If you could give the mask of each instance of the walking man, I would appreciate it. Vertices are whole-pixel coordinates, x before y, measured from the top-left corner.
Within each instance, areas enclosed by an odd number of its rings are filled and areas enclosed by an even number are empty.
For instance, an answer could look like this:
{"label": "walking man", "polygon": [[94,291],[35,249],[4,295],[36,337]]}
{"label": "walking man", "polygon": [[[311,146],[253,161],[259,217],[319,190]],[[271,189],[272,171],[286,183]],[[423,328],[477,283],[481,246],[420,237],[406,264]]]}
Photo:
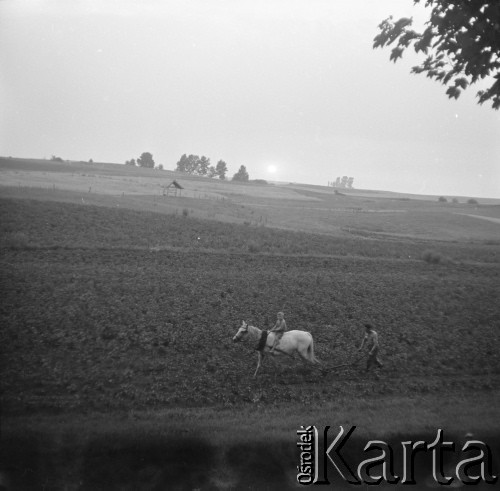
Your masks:
{"label": "walking man", "polygon": [[382,367],[383,365],[378,357],[379,346],[378,341],[378,336],[376,332],[371,324],[367,323],[365,326],[365,334],[361,345],[358,351],[361,351],[366,344],[368,351],[368,356],[366,368],[368,372],[372,365],[375,364],[379,367]]}

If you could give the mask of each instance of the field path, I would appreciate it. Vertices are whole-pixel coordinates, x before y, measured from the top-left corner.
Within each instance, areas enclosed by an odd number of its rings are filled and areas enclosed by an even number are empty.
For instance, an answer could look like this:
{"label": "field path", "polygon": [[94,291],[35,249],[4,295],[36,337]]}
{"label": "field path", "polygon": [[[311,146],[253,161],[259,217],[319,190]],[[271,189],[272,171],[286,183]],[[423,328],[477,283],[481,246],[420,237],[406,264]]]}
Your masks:
{"label": "field path", "polygon": [[477,215],[469,214],[459,214],[461,215],[476,218],[485,220],[498,224],[500,224],[500,218],[489,217]]}

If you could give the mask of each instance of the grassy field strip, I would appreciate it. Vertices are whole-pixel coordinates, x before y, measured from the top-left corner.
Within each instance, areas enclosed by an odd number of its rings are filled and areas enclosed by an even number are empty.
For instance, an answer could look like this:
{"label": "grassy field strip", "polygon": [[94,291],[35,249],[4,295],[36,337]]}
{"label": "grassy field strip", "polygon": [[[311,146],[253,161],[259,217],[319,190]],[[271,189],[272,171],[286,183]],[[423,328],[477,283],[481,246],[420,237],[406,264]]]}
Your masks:
{"label": "grassy field strip", "polygon": [[[369,262],[393,264],[396,263],[402,263],[418,264],[422,262],[422,258],[409,256],[393,258],[350,254],[290,253],[282,252],[259,252],[259,256],[270,258],[297,259],[328,259],[346,262]],[[153,245],[149,246],[133,245],[128,246],[124,245],[102,245],[98,247],[73,244],[75,245],[55,246],[26,246],[14,247],[15,249],[26,250],[35,249],[48,252],[60,249],[67,251],[82,252],[100,251],[117,252],[132,252],[169,253],[187,253],[186,247],[179,247],[167,245]],[[195,252],[201,255],[220,256],[221,259],[231,257],[252,257],[256,254],[245,250],[235,250],[227,251],[200,247],[196,247]],[[459,265],[466,266],[473,266],[480,269],[484,268],[491,269],[496,269],[500,268],[500,262],[483,262],[472,260],[461,260]]]}
{"label": "grassy field strip", "polygon": [[[330,207],[324,207],[316,206],[310,205],[312,206],[307,206],[307,210],[312,212],[323,211],[335,213],[346,213],[350,214],[357,213],[406,213],[410,210],[404,209],[368,209],[348,207],[334,207],[333,205]],[[275,204],[265,204],[249,202],[242,201],[237,204],[259,208],[283,208],[283,205]],[[302,203],[298,203],[294,205],[299,208],[305,205]]]}
{"label": "grassy field strip", "polygon": [[485,436],[499,431],[497,423],[500,404],[500,392],[495,391],[488,393],[470,391],[466,394],[449,392],[444,396],[433,394],[415,397],[382,396],[339,399],[327,404],[298,405],[293,403],[270,405],[249,404],[224,408],[190,408],[104,413],[48,415],[40,414],[2,417],[2,429],[4,437],[24,431],[44,434],[57,441],[72,435],[75,444],[82,444],[95,437],[108,434],[118,438],[147,439],[158,435],[176,437],[189,435],[206,438],[218,445],[256,440],[294,441],[297,429],[302,425],[315,425],[321,427],[356,426],[356,434],[368,438],[381,438],[395,435],[433,433],[438,427],[451,434],[463,436],[468,432]]}
{"label": "grassy field strip", "polygon": [[[1,196],[50,201],[67,201],[87,206],[92,205],[148,211],[163,214],[184,214],[201,219],[294,231],[339,236],[353,235],[359,238],[381,236],[419,240],[447,240],[456,242],[471,241],[500,241],[500,230],[481,220],[468,219],[456,212],[466,211],[468,205],[451,205],[418,201],[399,202],[397,208],[389,201],[380,200],[376,203],[347,196],[338,200],[334,195],[328,196],[318,207],[317,197],[295,196],[265,195],[271,186],[254,186],[255,195],[251,201],[245,198],[251,194],[229,194],[223,191],[225,184],[211,183],[212,190],[204,186],[183,190],[183,195],[178,197],[164,197],[160,185],[149,188],[140,187],[130,178],[126,178],[125,187],[129,186],[125,192],[113,182],[98,182],[98,188],[84,181],[85,177],[75,176],[73,181],[66,181],[79,188],[65,189],[70,185],[62,181],[61,187],[51,184],[44,188],[5,186],[0,188]],[[481,213],[494,215],[499,213],[496,207],[483,207]],[[248,187],[233,185],[233,191],[249,192]]]}
{"label": "grassy field strip", "polygon": [[26,186],[64,189],[82,192],[88,192],[90,187],[93,193],[112,194],[144,194],[146,189],[149,193],[158,194],[163,194],[163,186],[170,184],[174,178],[184,189],[179,194],[185,197],[197,198],[202,197],[214,199],[232,195],[241,196],[251,196],[258,199],[305,201],[317,201],[317,198],[309,198],[293,189],[284,187],[245,184],[230,182],[223,182],[206,178],[187,179],[185,175],[177,173],[171,173],[164,175],[158,171],[151,171],[151,176],[139,176],[121,175],[121,166],[115,166],[116,175],[93,173],[91,169],[85,169],[87,173],[53,172],[30,170],[31,171],[21,170],[17,171],[0,169],[0,181],[3,186]]}
{"label": "grassy field strip", "polygon": [[[440,195],[424,195],[377,190],[359,189],[342,189],[338,191],[340,196],[344,196],[356,198],[361,198],[385,201],[397,201],[406,202],[414,200],[423,201],[437,201]],[[332,188],[330,187],[315,185],[308,185],[291,183],[289,184],[282,184],[301,192],[306,192],[311,193],[332,195]],[[490,205],[500,205],[500,199],[496,198],[476,198],[481,204]],[[465,202],[472,197],[467,196],[447,195],[445,197],[449,201],[456,199],[460,202]]]}
{"label": "grassy field strip", "polygon": [[462,215],[471,217],[485,220],[489,221],[493,223],[500,224],[500,218],[489,217],[478,215],[466,214],[462,214]]}
{"label": "grassy field strip", "polygon": [[[343,230],[343,221],[333,225],[339,232],[330,235],[292,231],[281,231],[265,226],[252,226],[244,222],[251,214],[247,211],[238,218],[232,206],[221,205],[213,210],[228,218],[241,221],[239,225],[192,217],[190,211],[186,210],[187,216],[176,206],[191,206],[194,201],[172,199],[146,200],[142,197],[125,199],[93,194],[83,196],[67,191],[39,190],[37,195],[32,193],[20,199],[12,199],[21,194],[14,188],[3,188],[9,191],[0,202],[2,228],[1,241],[4,247],[18,248],[49,247],[91,246],[102,248],[113,246],[138,246],[157,250],[171,246],[187,249],[206,250],[214,249],[238,252],[342,256],[346,255],[388,257],[396,259],[421,258],[427,248],[455,261],[480,262],[482,257],[487,262],[500,262],[497,246],[500,242],[500,229],[494,234],[491,226],[480,220],[466,219],[467,223],[475,225],[469,233],[475,233],[475,243],[439,241],[424,238],[387,236],[380,232],[368,231],[366,227],[381,229],[385,226],[378,213],[374,220],[367,216],[354,226]],[[450,235],[458,235],[463,223],[443,222],[451,230]],[[404,220],[400,220],[402,228],[409,226]],[[432,229],[439,227],[440,222],[431,224]],[[194,200],[201,206],[204,200]],[[392,228],[399,226],[391,220]],[[313,220],[309,219],[308,226],[312,226]],[[62,207],[60,201],[68,203]]]}

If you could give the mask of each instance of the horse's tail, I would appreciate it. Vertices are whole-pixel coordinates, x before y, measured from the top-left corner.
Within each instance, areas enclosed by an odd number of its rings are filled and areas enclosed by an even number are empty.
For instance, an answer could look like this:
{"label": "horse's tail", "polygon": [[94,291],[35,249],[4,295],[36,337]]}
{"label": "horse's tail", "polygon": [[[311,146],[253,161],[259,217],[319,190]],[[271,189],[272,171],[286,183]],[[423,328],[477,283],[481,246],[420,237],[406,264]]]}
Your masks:
{"label": "horse's tail", "polygon": [[320,362],[316,357],[314,353],[314,342],[312,336],[311,337],[310,342],[307,348],[307,357],[310,362],[315,363],[319,364]]}

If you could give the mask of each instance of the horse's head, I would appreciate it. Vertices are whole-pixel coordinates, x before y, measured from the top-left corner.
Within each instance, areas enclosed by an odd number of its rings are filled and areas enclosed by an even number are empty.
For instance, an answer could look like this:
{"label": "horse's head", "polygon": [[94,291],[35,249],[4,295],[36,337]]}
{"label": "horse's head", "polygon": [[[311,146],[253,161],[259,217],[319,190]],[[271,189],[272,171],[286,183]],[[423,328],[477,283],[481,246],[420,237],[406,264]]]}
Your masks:
{"label": "horse's head", "polygon": [[236,342],[241,340],[243,336],[247,334],[248,332],[248,324],[244,321],[242,321],[242,324],[233,338],[233,342]]}

